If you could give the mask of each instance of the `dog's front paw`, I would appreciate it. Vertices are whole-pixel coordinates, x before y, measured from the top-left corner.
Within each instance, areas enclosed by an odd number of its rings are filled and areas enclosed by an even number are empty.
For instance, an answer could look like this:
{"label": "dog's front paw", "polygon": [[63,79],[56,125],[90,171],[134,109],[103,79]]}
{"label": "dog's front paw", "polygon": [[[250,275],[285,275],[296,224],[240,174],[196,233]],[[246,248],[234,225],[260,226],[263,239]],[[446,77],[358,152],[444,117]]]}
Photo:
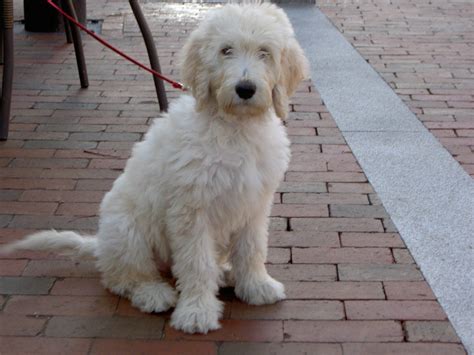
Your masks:
{"label": "dog's front paw", "polygon": [[255,279],[248,281],[244,281],[235,288],[236,295],[243,301],[253,305],[272,304],[286,298],[284,286],[283,284],[277,281],[268,275],[261,279]]}
{"label": "dog's front paw", "polygon": [[221,317],[223,306],[222,302],[218,301],[214,296],[208,299],[199,298],[191,301],[187,300],[182,300],[181,295],[177,306],[171,317],[171,326],[186,333],[202,333],[206,334],[210,331],[215,330],[220,328],[219,319]]}

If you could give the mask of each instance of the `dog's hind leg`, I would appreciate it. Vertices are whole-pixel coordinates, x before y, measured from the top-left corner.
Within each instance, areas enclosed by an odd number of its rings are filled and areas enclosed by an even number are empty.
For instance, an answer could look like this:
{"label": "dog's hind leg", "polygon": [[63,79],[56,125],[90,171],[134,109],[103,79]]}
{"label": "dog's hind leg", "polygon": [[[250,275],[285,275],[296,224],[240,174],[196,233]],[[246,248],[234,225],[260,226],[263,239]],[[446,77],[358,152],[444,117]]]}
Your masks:
{"label": "dog's hind leg", "polygon": [[133,305],[144,312],[163,312],[174,306],[177,299],[177,292],[173,287],[163,280],[157,268],[153,253],[153,248],[133,225],[128,225],[125,229],[123,220],[119,223],[102,224],[101,233],[107,233],[107,237],[102,239],[99,244],[97,265],[102,273],[102,284],[112,292],[130,299]]}
{"label": "dog's hind leg", "polygon": [[137,285],[132,291],[130,298],[132,305],[147,313],[156,312],[163,312],[176,305],[177,297],[177,293],[175,289],[171,287],[168,283],[162,280],[154,280],[156,281],[144,282]]}

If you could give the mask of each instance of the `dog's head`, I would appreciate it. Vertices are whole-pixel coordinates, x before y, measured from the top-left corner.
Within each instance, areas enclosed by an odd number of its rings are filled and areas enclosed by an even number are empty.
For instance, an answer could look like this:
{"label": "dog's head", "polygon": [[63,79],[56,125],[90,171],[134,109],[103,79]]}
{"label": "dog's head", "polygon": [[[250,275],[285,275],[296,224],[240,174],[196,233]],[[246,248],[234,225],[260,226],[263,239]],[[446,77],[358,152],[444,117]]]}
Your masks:
{"label": "dog's head", "polygon": [[295,39],[293,29],[285,13],[275,5],[263,4],[259,5],[228,5],[213,11],[190,36],[183,49],[181,67],[183,82],[190,87],[197,102],[197,111],[208,109],[236,116],[258,116],[273,107],[277,115],[282,119],[286,118],[288,111],[288,97],[293,94],[299,82],[308,75],[308,63],[301,48]]}

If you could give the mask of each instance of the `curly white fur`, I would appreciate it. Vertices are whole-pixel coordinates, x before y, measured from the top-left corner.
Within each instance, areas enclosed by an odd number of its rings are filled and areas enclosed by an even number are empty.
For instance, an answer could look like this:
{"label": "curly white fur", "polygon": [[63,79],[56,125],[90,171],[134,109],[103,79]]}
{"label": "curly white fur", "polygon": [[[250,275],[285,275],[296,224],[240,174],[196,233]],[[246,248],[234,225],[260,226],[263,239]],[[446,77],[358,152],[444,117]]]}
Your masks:
{"label": "curly white fur", "polygon": [[[143,141],[136,145],[123,173],[115,182],[101,204],[99,230],[95,240],[70,232],[41,232],[8,247],[9,252],[16,249],[68,249],[71,253],[91,254],[97,258],[97,266],[101,272],[103,284],[113,292],[129,298],[135,306],[146,312],[160,312],[176,306],[171,318],[171,325],[186,332],[206,332],[218,328],[223,306],[216,296],[224,278],[223,269],[231,265],[236,295],[246,302],[257,305],[277,302],[285,297],[283,285],[269,276],[264,265],[267,252],[268,219],[274,192],[282,179],[290,158],[289,143],[281,120],[287,116],[288,98],[306,74],[307,62],[284,12],[273,5],[228,5],[213,11],[190,37],[183,49],[182,76],[194,96],[183,96],[172,105],[166,117],[156,120]],[[176,290],[161,278],[154,251],[156,251],[161,264],[170,264],[173,275],[177,278]],[[242,99],[236,92],[236,85],[243,81],[255,83],[255,94],[249,99]]]}

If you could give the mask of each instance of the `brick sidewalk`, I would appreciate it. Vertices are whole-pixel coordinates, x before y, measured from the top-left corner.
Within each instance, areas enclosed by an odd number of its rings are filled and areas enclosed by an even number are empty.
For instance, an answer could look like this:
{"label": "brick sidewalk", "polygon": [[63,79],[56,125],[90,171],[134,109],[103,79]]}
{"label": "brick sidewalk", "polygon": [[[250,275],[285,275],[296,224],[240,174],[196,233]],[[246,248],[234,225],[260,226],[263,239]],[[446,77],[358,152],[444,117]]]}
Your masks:
{"label": "brick sidewalk", "polygon": [[472,1],[468,0],[455,1],[449,0],[400,0],[394,1],[325,0],[318,2],[318,6],[354,46],[363,57],[373,66],[427,128],[449,151],[471,176],[474,176],[474,9]]}
{"label": "brick sidewalk", "polygon": [[[91,262],[75,262],[49,253],[23,252],[0,260],[0,354],[50,353],[93,354],[143,353],[176,354],[385,354],[465,354],[443,312],[331,117],[311,83],[305,82],[292,100],[292,112],[287,124],[292,143],[292,162],[284,182],[276,195],[272,216],[268,268],[270,273],[286,284],[288,300],[272,306],[251,307],[236,300],[231,289],[223,290],[221,296],[226,305],[222,329],[207,335],[186,335],[168,327],[169,314],[145,315],[131,307],[129,302],[103,290]],[[104,193],[119,174],[134,142],[140,140],[158,109],[151,78],[90,40],[84,40],[91,85],[87,90],[79,89],[72,47],[65,45],[63,34],[29,35],[19,30],[16,36],[16,68],[13,118],[10,141],[0,145],[0,243],[12,241],[35,229],[63,228],[93,231],[97,225],[97,207]],[[146,4],[146,12],[158,41],[164,72],[176,76],[176,52],[207,6]],[[111,1],[103,11],[101,1],[89,7],[90,17],[105,19],[103,35],[127,51],[145,60],[145,51],[126,2]]]}

